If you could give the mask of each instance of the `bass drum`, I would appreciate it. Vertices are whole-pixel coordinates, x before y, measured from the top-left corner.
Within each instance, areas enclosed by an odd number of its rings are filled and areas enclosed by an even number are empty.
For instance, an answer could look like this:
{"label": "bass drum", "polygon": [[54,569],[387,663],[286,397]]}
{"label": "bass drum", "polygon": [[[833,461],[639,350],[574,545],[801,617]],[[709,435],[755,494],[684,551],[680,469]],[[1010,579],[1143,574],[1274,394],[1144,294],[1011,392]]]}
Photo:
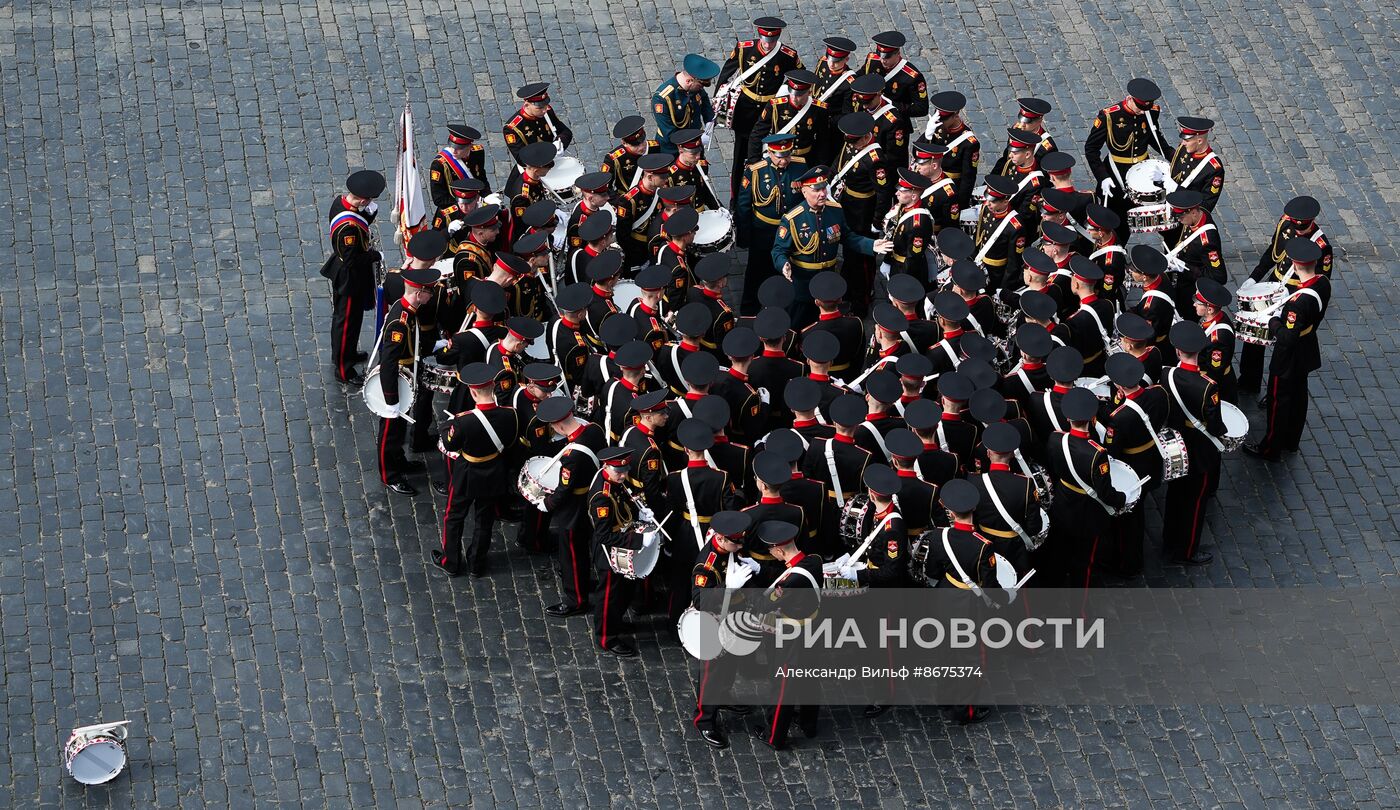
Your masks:
{"label": "bass drum", "polygon": [[543,185],[559,200],[567,203],[573,201],[577,194],[573,184],[585,173],[585,167],[579,159],[571,156],[560,155],[555,158],[553,167],[548,171],[542,179]]}
{"label": "bass drum", "polygon": [[734,230],[731,212],[723,208],[700,212],[698,227],[694,241],[694,246],[697,252],[704,255],[726,251],[734,244]]}
{"label": "bass drum", "polygon": [[1127,463],[1115,458],[1110,458],[1110,477],[1113,488],[1126,496],[1125,504],[1116,514],[1126,514],[1134,508],[1142,497],[1143,490],[1136,472]]}
{"label": "bass drum", "polygon": [[1250,425],[1248,418],[1238,407],[1230,403],[1221,401],[1220,405],[1222,420],[1226,428],[1226,435],[1221,439],[1224,452],[1232,452],[1238,450],[1244,443],[1249,431]]}
{"label": "bass drum", "polygon": [[398,375],[398,405],[389,405],[385,400],[379,378],[381,367],[377,365],[367,376],[362,391],[362,396],[369,410],[381,418],[399,418],[410,412],[414,401],[416,390],[411,372],[408,367],[400,367]]}
{"label": "bass drum", "polygon": [[545,499],[559,487],[561,465],[554,457],[536,456],[527,460],[521,471],[517,480],[517,489],[523,498],[541,511],[545,511]]}
{"label": "bass drum", "polygon": [[712,660],[725,653],[720,641],[720,620],[712,614],[690,605],[682,614],[677,624],[677,630],[683,649],[696,660],[706,661]]}

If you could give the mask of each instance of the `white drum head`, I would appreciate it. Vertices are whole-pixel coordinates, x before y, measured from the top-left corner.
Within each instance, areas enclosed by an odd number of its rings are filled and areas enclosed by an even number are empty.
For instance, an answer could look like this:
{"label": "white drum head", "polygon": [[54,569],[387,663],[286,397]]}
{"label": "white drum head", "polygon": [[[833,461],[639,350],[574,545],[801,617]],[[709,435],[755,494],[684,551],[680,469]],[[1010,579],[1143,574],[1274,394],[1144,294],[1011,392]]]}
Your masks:
{"label": "white drum head", "polygon": [[689,655],[699,660],[708,661],[718,657],[724,650],[720,640],[720,622],[714,615],[691,606],[685,610],[678,622],[678,634],[683,647]]}
{"label": "white drum head", "polygon": [[1127,497],[1128,502],[1134,502],[1141,494],[1142,488],[1138,482],[1139,476],[1127,463],[1115,458],[1110,458],[1110,476],[1113,487]]}
{"label": "white drum head", "polygon": [[126,761],[125,749],[118,742],[108,739],[100,739],[84,747],[75,754],[67,766],[74,779],[85,785],[96,785],[105,783],[116,777],[124,768]]}
{"label": "white drum head", "polygon": [[556,192],[570,191],[578,179],[585,173],[583,164],[578,158],[562,155],[555,158],[554,165],[542,179],[545,186]]}
{"label": "white drum head", "polygon": [[[1134,165],[1129,169],[1125,178],[1125,183],[1128,188],[1141,194],[1152,194],[1159,193],[1164,189],[1169,192],[1175,189],[1175,183],[1170,181],[1170,166],[1165,161],[1158,159],[1149,159]],[[1170,184],[1170,188],[1165,187]]]}
{"label": "white drum head", "polygon": [[1014,590],[1019,580],[1018,575],[1013,565],[1003,556],[999,554],[994,554],[995,563],[994,567],[998,585],[1001,588],[1005,590]]}
{"label": "white drum head", "polygon": [[383,394],[382,387],[379,382],[380,367],[376,366],[367,376],[361,395],[370,411],[381,418],[399,418],[411,409],[415,395],[415,389],[411,381],[403,376],[398,376],[399,402],[396,406],[391,406],[386,403]]}
{"label": "white drum head", "polygon": [[451,278],[453,275],[455,256],[449,255],[440,259],[434,263],[433,268],[439,272],[444,280]]}
{"label": "white drum head", "polygon": [[750,655],[760,646],[763,635],[767,632],[764,628],[762,619],[759,615],[744,611],[736,611],[726,615],[721,623],[719,632],[721,647],[730,653],[737,656]]}
{"label": "white drum head", "polygon": [[1231,403],[1221,401],[1220,404],[1222,420],[1226,428],[1226,436],[1230,438],[1242,438],[1249,433],[1249,421],[1245,414],[1236,406]]}
{"label": "white drum head", "polygon": [[711,244],[722,239],[731,230],[731,218],[729,212],[725,210],[708,210],[699,213],[699,222],[695,242],[699,244]]}
{"label": "white drum head", "polygon": [[1097,397],[1101,399],[1107,399],[1111,394],[1111,389],[1108,381],[1093,377],[1082,377],[1075,380],[1074,385],[1089,390]]}
{"label": "white drum head", "polygon": [[975,224],[979,218],[980,212],[980,205],[973,205],[961,210],[959,214],[959,219],[960,223],[969,224]]}
{"label": "white drum head", "polygon": [[630,305],[641,297],[642,290],[635,282],[623,280],[617,283],[613,290],[613,302],[620,312],[626,313]]}
{"label": "white drum head", "polygon": [[531,478],[547,488],[552,490],[557,488],[559,484],[561,464],[549,457],[537,456],[526,461],[526,468],[529,472]]}
{"label": "white drum head", "polygon": [[550,359],[548,348],[543,338],[536,338],[527,345],[525,351],[526,355],[536,360],[544,362],[548,362]]}

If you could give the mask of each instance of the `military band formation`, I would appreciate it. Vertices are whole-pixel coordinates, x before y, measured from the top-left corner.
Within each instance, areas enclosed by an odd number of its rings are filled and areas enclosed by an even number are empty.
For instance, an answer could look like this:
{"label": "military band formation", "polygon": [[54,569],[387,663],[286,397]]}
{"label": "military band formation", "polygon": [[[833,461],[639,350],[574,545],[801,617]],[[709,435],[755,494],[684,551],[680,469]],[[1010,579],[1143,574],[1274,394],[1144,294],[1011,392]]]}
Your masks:
{"label": "military band formation", "polygon": [[[522,550],[557,557],[559,597],[543,611],[561,619],[590,613],[597,648],[622,658],[636,655],[623,614],[662,609],[678,627],[703,591],[741,586],[781,607],[785,593],[891,587],[995,588],[1008,568],[1030,576],[1028,586],[1081,588],[1142,573],[1147,536],[1143,500],[1165,489],[1160,545],[1168,563],[1207,565],[1201,531],[1225,453],[1238,448],[1269,461],[1299,449],[1334,258],[1313,197],[1292,198],[1252,273],[1228,272],[1213,212],[1224,190],[1225,163],[1209,144],[1214,121],[1184,114],[1164,130],[1157,85],[1139,77],[1089,122],[1080,160],[1046,128],[1054,107],[1040,98],[1018,98],[995,139],[969,129],[962,92],[931,89],[895,31],[879,33],[862,60],[852,39],[832,35],[813,70],[781,39],[785,21],[763,16],[722,65],[692,53],[654,93],[648,114],[623,117],[608,148],[580,149],[543,81],[519,88],[520,108],[502,124],[509,173],[497,194],[479,129],[452,122],[428,172],[434,216],[405,240],[406,265],[383,272],[374,227],[384,176],[357,170],[329,209],[332,369],[378,413],[377,474],[390,493],[415,497],[421,476],[405,451],[444,460],[430,484],[446,502],[433,563],[449,576],[488,574],[497,523],[516,522]],[[726,675],[723,656],[702,667],[693,725],[709,745],[727,747],[720,709],[704,700],[706,683]],[[815,709],[777,705],[756,733],[765,744],[782,748],[792,721],[815,734]],[[710,174],[716,128],[731,130],[730,186],[717,188]],[[1249,425],[1237,402],[1265,385],[1263,437],[1246,445]],[[358,342],[378,285],[385,303],[369,353]],[[1004,146],[987,170],[982,139]],[[981,709],[957,707],[958,722],[979,720]]]}

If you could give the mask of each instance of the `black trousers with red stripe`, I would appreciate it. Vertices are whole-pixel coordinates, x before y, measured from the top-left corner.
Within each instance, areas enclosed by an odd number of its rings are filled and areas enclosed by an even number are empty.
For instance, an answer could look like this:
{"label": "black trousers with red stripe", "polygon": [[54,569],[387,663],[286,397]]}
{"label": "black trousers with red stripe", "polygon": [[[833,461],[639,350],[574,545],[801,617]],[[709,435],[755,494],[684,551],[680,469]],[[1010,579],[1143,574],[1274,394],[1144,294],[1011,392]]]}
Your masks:
{"label": "black trousers with red stripe", "polygon": [[738,656],[723,654],[714,659],[702,662],[698,673],[696,709],[692,722],[696,728],[703,731],[714,730],[718,724],[718,712],[722,704],[712,697],[717,694],[725,694],[731,689],[737,673]]}
{"label": "black trousers with red stripe", "polygon": [[552,520],[549,528],[557,546],[561,585],[561,594],[563,603],[572,607],[580,607],[586,604],[592,585],[590,553],[592,530],[585,518],[566,524]]}
{"label": "black trousers with red stripe", "polygon": [[407,460],[404,450],[404,441],[407,430],[407,422],[401,418],[381,418],[377,452],[381,481],[385,486],[402,481],[407,467]]}
{"label": "black trousers with red stripe", "polygon": [[776,747],[785,746],[790,727],[795,720],[801,728],[812,730],[816,727],[819,716],[819,705],[794,705],[788,701],[786,692],[787,686],[787,676],[782,676],[780,684],[777,702],[765,712],[765,721],[762,732],[768,743]]}
{"label": "black trousers with red stripe", "polygon": [[596,574],[592,593],[593,627],[596,641],[600,647],[605,647],[622,636],[623,616],[630,605],[636,590],[637,582],[615,573],[606,562],[600,549],[595,555]]}
{"label": "black trousers with red stripe", "polygon": [[1268,426],[1264,437],[1259,444],[1260,450],[1267,455],[1277,456],[1281,452],[1297,450],[1302,436],[1309,404],[1308,373],[1294,373],[1285,375],[1271,374],[1268,387],[1269,402],[1267,410]]}
{"label": "black trousers with red stripe", "polygon": [[1191,457],[1188,475],[1168,482],[1163,529],[1163,539],[1164,549],[1169,559],[1178,560],[1188,558],[1198,550],[1208,504],[1218,487],[1220,475],[1220,458],[1215,454],[1213,465],[1206,459]]}
{"label": "black trousers with red stripe", "polygon": [[[442,542],[437,558],[437,563],[453,574],[461,572],[464,560],[471,571],[478,571],[485,565],[498,513],[498,501],[494,498],[475,497],[468,483],[469,462],[447,459],[449,486],[443,521]],[[473,531],[464,553],[462,541],[468,516],[473,516]]]}
{"label": "black trousers with red stripe", "polygon": [[[331,330],[331,348],[332,364],[338,380],[345,381],[353,369],[362,325],[364,312],[367,308],[365,302],[352,295],[333,294],[333,316]],[[369,306],[373,304],[372,297]]]}

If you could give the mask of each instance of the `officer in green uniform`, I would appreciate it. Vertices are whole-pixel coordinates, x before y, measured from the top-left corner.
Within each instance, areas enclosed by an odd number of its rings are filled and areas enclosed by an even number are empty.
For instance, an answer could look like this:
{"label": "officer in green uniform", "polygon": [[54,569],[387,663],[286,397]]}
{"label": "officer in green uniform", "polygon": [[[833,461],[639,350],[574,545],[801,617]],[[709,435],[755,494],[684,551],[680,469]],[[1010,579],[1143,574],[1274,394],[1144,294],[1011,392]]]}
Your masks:
{"label": "officer in green uniform", "polygon": [[854,252],[873,257],[877,249],[887,253],[893,245],[887,240],[873,240],[848,228],[840,205],[828,199],[829,168],[822,164],[811,168],[800,177],[798,183],[803,195],[802,202],[785,213],[778,227],[771,254],[774,266],[793,282],[794,298],[788,309],[795,328],[801,328],[815,319],[816,309],[808,286],[812,277],[823,270],[836,270],[838,263],[838,249],[844,246],[847,253]]}
{"label": "officer in green uniform", "polygon": [[670,138],[671,134],[679,129],[694,128],[703,129],[707,147],[709,139],[709,125],[716,116],[706,89],[721,70],[715,62],[697,54],[687,54],[683,60],[682,68],[669,79],[658,86],[651,99],[653,113],[657,124],[657,140],[661,149],[672,154],[677,154],[677,148]]}
{"label": "officer in green uniform", "polygon": [[790,210],[803,199],[796,184],[807,168],[803,159],[793,155],[797,137],[794,132],[767,135],[763,140],[766,156],[746,167],[735,209],[736,235],[738,246],[748,250],[741,313],[754,315],[758,308],[758,291],[763,282],[775,274],[771,251],[778,227],[785,212]]}

